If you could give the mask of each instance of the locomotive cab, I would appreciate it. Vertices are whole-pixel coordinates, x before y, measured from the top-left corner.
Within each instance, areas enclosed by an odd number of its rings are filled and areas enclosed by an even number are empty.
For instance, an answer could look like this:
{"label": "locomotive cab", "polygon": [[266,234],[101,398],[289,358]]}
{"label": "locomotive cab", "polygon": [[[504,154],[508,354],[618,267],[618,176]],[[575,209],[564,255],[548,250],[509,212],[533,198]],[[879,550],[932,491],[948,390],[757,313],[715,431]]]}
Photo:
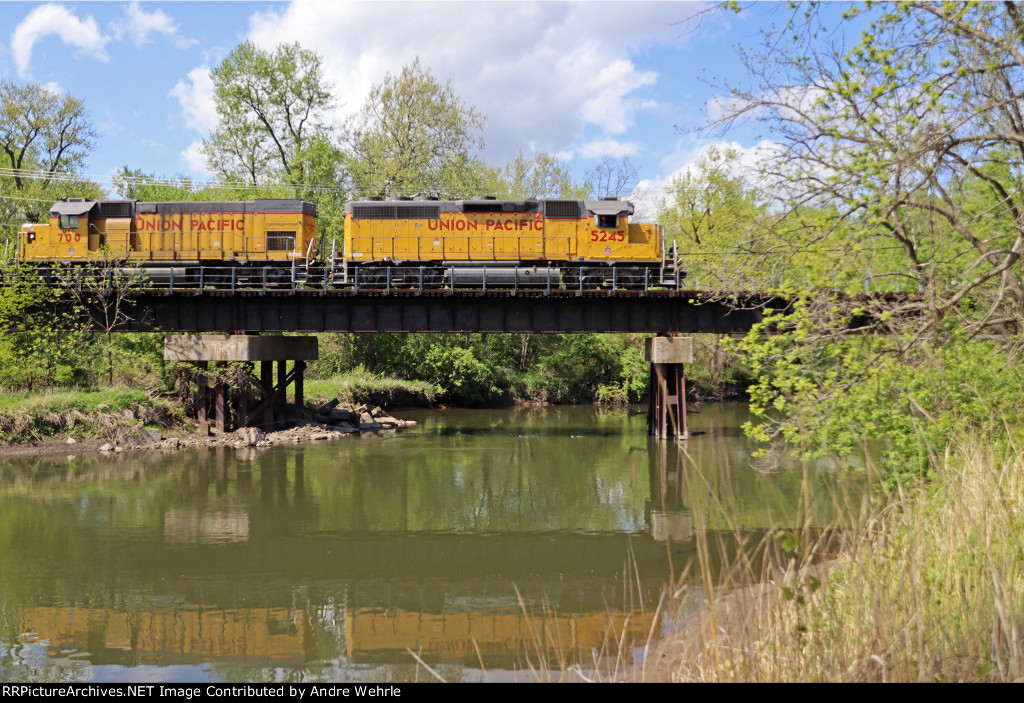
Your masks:
{"label": "locomotive cab", "polygon": [[36,257],[43,256],[59,260],[84,260],[89,252],[98,250],[101,245],[101,237],[99,231],[91,221],[93,212],[97,210],[97,202],[81,199],[71,199],[67,201],[55,203],[50,210],[48,224],[39,224],[32,226],[34,230],[26,238],[26,252],[34,251]]}

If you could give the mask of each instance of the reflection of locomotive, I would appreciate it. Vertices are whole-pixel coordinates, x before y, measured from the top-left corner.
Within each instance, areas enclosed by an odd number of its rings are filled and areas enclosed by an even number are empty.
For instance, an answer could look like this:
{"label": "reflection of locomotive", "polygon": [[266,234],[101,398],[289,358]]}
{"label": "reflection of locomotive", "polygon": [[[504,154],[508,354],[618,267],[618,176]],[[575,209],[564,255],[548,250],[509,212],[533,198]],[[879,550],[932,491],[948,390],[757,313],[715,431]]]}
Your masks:
{"label": "reflection of locomotive", "polygon": [[386,200],[367,198],[346,205],[344,259],[347,270],[359,270],[361,280],[374,280],[390,273],[390,277],[426,276],[438,282],[472,285],[486,284],[540,284],[564,282],[568,286],[583,286],[657,284],[670,268],[666,266],[665,245],[662,226],[627,222],[634,211],[632,203],[614,198],[591,201],[560,199],[538,200],[498,200],[491,198],[447,201],[421,197]]}
{"label": "reflection of locomotive", "polygon": [[286,266],[311,261],[314,255],[316,209],[314,204],[297,200],[266,199],[243,202],[184,202],[92,201],[74,199],[55,203],[50,210],[48,223],[22,225],[19,246],[21,259],[29,262],[75,264],[114,258],[122,259],[154,276],[173,274],[185,281],[197,267],[218,265],[247,267]]}

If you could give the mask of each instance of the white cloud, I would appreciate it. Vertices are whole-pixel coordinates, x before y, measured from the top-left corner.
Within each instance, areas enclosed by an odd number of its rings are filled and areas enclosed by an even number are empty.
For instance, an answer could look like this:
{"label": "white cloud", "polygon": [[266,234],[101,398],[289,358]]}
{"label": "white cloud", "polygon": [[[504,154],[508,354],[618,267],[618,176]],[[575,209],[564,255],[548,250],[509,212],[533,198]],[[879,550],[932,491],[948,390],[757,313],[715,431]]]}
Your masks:
{"label": "white cloud", "polygon": [[96,22],[91,15],[82,20],[62,5],[49,3],[34,8],[14,30],[11,39],[11,49],[19,74],[24,76],[28,71],[34,46],[40,40],[50,35],[57,35],[64,43],[77,48],[80,52],[104,62],[108,61],[109,57],[104,48],[108,40],[100,31]]}
{"label": "white cloud", "polygon": [[687,173],[695,173],[699,162],[713,149],[720,151],[732,150],[737,155],[732,170],[733,174],[742,178],[748,186],[758,188],[764,187],[761,177],[761,166],[768,159],[778,153],[779,143],[768,140],[763,140],[752,147],[745,147],[737,142],[703,142],[677,145],[677,150],[663,158],[661,163],[669,175],[640,180],[629,198],[637,203],[638,212],[649,218],[655,214],[672,179]]}
{"label": "white cloud", "polygon": [[592,140],[582,145],[579,150],[579,154],[585,158],[601,158],[607,156],[614,158],[621,158],[634,155],[639,150],[639,144],[632,142],[620,142],[614,139],[607,138]]}
{"label": "white cloud", "polygon": [[181,163],[186,172],[197,178],[212,178],[214,174],[208,170],[206,158],[201,151],[202,145],[202,141],[195,141],[188,146],[181,154]]}
{"label": "white cloud", "polygon": [[106,50],[108,42],[128,36],[136,47],[147,43],[154,34],[164,35],[175,47],[184,48],[197,42],[179,35],[179,25],[161,10],[150,12],[144,11],[138,2],[133,2],[125,8],[123,17],[109,23],[106,33],[101,32],[95,19],[90,14],[81,19],[71,10],[61,4],[49,3],[35,7],[17,26],[11,34],[11,49],[19,74],[24,76],[28,73],[33,51],[37,43],[51,35],[56,35],[63,43],[76,48],[78,52],[104,62],[109,61],[110,57]]}
{"label": "white cloud", "polygon": [[54,94],[59,95],[63,93],[63,89],[60,84],[55,81],[49,81],[42,85],[47,90]]}
{"label": "white cloud", "polygon": [[595,145],[625,131],[634,124],[636,113],[654,106],[639,93],[657,82],[657,73],[636,66],[633,55],[649,46],[683,41],[686,29],[675,24],[705,9],[703,3],[623,2],[581,3],[530,2],[450,3],[365,3],[297,2],[282,10],[268,9],[251,15],[249,39],[269,50],[284,42],[298,41],[322,55],[326,75],[333,84],[339,100],[338,120],[359,110],[371,86],[418,57],[442,81],[450,79],[456,94],[488,117],[484,132],[489,160],[502,162],[520,149],[564,152],[582,139],[585,129]]}
{"label": "white cloud", "polygon": [[209,66],[201,65],[191,70],[187,75],[187,79],[179,80],[168,95],[178,100],[182,107],[187,128],[196,130],[205,134],[213,130],[217,124],[216,106],[213,98],[214,88]]}
{"label": "white cloud", "polygon": [[161,10],[147,12],[141,8],[139,2],[131,2],[125,10],[125,18],[109,23],[109,30],[116,40],[128,35],[134,45],[140,46],[151,41],[151,34],[162,34],[178,48],[185,48],[195,43],[195,39],[188,39],[179,34],[179,25]]}
{"label": "white cloud", "polygon": [[654,107],[654,102],[630,99],[626,97],[637,88],[655,84],[658,75],[652,71],[638,71],[630,61],[624,59],[615,61],[600,68],[593,80],[593,85],[599,88],[597,94],[587,100],[583,106],[583,112],[588,122],[603,127],[606,132],[613,134],[620,134],[633,124],[633,115],[638,109]]}

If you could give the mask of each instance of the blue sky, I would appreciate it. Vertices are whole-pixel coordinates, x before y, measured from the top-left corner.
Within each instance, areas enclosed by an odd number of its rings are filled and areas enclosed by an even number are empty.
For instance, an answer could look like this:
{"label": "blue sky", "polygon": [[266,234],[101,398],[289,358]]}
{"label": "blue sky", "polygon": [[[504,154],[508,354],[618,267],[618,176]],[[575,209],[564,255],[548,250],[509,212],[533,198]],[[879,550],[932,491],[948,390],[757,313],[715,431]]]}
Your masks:
{"label": "blue sky", "polygon": [[[296,40],[321,54],[338,103],[334,118],[339,124],[362,105],[370,85],[418,57],[441,80],[449,79],[461,98],[486,114],[484,159],[499,165],[520,150],[558,153],[579,176],[605,156],[631,156],[644,182],[654,189],[692,162],[715,140],[692,133],[704,120],[705,104],[716,95],[716,88],[698,79],[702,74],[736,82],[744,75],[732,45],[756,41],[757,31],[781,8],[765,2],[739,14],[722,12],[702,2],[421,2],[327,3],[302,1],[289,3],[215,2],[102,2],[0,3],[0,18],[10,34],[0,37],[0,76],[5,80],[40,83],[83,99],[100,136],[84,172],[108,184],[111,173],[124,165],[163,177],[186,176],[208,179],[198,147],[215,123],[209,71],[237,44],[249,38],[265,48]],[[726,137],[738,148],[754,151],[757,135],[741,131]]]}

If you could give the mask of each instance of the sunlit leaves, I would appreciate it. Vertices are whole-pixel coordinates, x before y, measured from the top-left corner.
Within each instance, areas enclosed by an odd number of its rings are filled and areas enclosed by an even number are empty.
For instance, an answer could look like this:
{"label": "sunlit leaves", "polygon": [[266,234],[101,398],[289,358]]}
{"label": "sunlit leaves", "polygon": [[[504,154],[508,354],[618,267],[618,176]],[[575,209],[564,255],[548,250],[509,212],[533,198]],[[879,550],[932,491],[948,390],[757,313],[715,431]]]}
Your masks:
{"label": "sunlit leaves", "polygon": [[345,139],[354,157],[354,172],[357,183],[372,194],[381,195],[422,192],[446,195],[458,195],[477,188],[483,165],[474,153],[483,146],[481,134],[485,117],[456,95],[449,82],[442,83],[417,60],[396,74],[388,73],[381,82],[373,86],[359,115],[347,125]]}

